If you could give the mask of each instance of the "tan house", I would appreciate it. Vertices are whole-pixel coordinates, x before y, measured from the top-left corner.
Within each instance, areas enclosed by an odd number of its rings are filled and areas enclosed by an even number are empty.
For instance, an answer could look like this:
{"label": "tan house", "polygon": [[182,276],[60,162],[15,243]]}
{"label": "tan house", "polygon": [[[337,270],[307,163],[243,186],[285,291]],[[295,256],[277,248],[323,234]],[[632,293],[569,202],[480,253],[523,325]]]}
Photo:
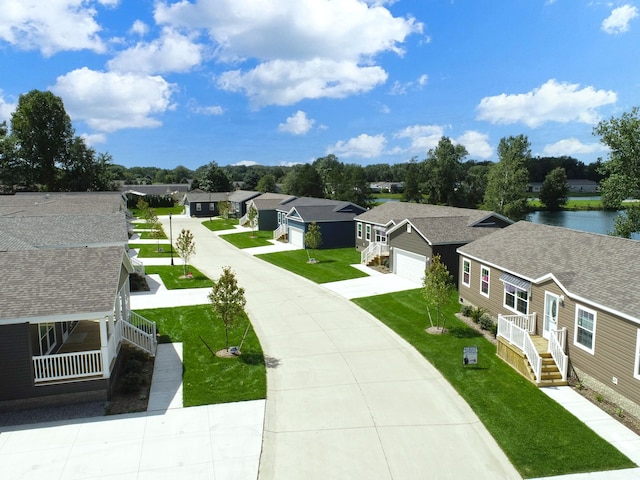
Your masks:
{"label": "tan house", "polygon": [[498,355],[540,386],[564,383],[571,375],[610,394],[619,403],[625,401],[640,405],[640,289],[638,273],[640,265],[640,241],[626,239],[525,222],[519,222],[457,249],[460,256],[459,287],[460,301],[486,309],[498,320]]}

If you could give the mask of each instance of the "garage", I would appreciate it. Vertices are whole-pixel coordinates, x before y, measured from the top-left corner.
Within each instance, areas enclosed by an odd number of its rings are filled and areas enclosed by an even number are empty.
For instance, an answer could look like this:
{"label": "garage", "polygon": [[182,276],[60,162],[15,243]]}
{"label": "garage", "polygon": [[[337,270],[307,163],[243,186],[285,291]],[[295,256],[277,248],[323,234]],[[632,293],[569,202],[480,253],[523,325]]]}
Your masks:
{"label": "garage", "polygon": [[297,228],[289,227],[288,237],[289,239],[289,243],[297,247],[304,248],[304,231]]}
{"label": "garage", "polygon": [[422,284],[427,260],[425,256],[396,248],[393,248],[393,273],[401,277],[417,283]]}

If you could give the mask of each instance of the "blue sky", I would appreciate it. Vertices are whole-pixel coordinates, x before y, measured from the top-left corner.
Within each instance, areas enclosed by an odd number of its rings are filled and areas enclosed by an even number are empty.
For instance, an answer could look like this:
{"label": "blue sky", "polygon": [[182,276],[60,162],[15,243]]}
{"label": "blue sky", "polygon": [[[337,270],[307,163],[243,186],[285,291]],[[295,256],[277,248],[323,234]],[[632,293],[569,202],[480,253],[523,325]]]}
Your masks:
{"label": "blue sky", "polygon": [[50,90],[62,98],[75,128],[97,151],[110,153],[117,165],[173,168],[179,164],[194,169],[213,160],[221,164],[288,165],[309,162],[333,152],[342,162],[360,164],[405,162],[414,157],[422,160],[443,135],[466,147],[472,160],[497,160],[496,147],[503,136],[525,134],[530,139],[534,156],[571,155],[587,163],[608,154],[591,131],[599,120],[617,116],[640,103],[640,8],[631,2],[568,1],[438,0],[94,0],[0,0],[0,121],[9,119],[20,95],[33,89]]}

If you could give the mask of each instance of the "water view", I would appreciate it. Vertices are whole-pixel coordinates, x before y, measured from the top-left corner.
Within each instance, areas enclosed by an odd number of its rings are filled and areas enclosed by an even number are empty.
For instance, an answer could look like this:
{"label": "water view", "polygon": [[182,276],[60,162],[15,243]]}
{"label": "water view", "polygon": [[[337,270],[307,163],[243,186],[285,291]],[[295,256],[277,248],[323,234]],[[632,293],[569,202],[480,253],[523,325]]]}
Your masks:
{"label": "water view", "polygon": [[[555,212],[537,211],[529,215],[529,220],[535,223],[558,226],[583,231],[602,234],[608,234],[614,229],[614,219],[619,213],[615,211],[599,211],[559,211]],[[640,240],[640,235],[634,234],[633,239]]]}

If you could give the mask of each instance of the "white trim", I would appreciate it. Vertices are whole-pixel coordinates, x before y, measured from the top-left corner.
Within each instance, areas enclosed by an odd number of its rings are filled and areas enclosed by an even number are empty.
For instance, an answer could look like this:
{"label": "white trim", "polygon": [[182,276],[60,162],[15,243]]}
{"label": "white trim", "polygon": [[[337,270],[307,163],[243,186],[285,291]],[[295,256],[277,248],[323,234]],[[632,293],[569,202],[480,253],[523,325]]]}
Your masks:
{"label": "white trim", "polygon": [[[505,281],[503,284],[503,307],[517,314],[522,314],[527,315],[529,312],[529,302],[530,300],[529,291]],[[526,295],[526,312],[522,312],[517,309],[518,298],[517,291],[524,292]],[[513,287],[516,291],[514,294],[514,307],[509,306],[506,302],[507,288],[506,290],[507,285]]]}
{"label": "white trim", "polygon": [[370,242],[371,240],[371,226],[370,224],[366,224],[365,227],[365,240]]}
{"label": "white trim", "polygon": [[[575,308],[574,329],[574,345],[579,348],[589,353],[594,354],[595,348],[596,331],[597,315],[597,311],[588,308],[578,304],[577,303]],[[582,344],[577,341],[578,331],[578,313],[580,310],[593,315],[592,344],[591,348],[588,347]]]}
{"label": "white trim", "polygon": [[[467,287],[470,287],[471,271],[471,260],[466,258],[462,258],[462,267],[461,284]],[[469,267],[468,276],[468,282],[464,282],[465,269],[465,265],[466,263]]]}
{"label": "white trim", "polygon": [[[480,288],[479,290],[480,294],[488,298],[490,297],[490,286],[491,270],[490,268],[486,266],[481,264],[480,267]],[[482,277],[483,269],[486,269],[488,273],[487,278],[487,293],[482,292],[483,281]]]}
{"label": "white trim", "polygon": [[356,234],[358,239],[362,239],[362,222],[357,222],[356,227]]}
{"label": "white trim", "polygon": [[635,351],[634,372],[634,378],[640,380],[640,329],[637,330],[636,345]]}

